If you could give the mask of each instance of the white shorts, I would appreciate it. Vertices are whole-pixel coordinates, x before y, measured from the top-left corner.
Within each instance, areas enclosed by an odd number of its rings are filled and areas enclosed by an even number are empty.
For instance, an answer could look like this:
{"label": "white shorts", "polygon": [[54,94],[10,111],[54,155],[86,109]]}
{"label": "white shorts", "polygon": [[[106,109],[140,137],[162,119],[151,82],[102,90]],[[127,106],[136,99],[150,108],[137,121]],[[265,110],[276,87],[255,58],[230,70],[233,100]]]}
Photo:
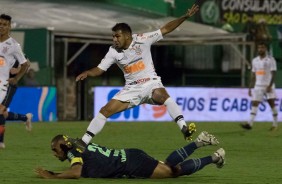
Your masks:
{"label": "white shorts", "polygon": [[269,92],[266,92],[266,88],[256,88],[256,86],[253,90],[252,101],[257,101],[262,102],[264,97],[264,95],[267,100],[270,99],[275,99],[276,97],[275,88],[272,88],[271,92],[267,93]]}
{"label": "white shorts", "polygon": [[145,82],[137,84],[129,85],[130,84],[125,85],[125,87],[116,94],[113,98],[114,99],[124,102],[128,102],[130,103],[128,107],[129,108],[145,103],[150,104],[155,104],[151,98],[152,98],[152,94],[154,89],[160,88],[164,88],[164,87],[161,81],[160,77],[154,77],[147,80],[145,80]]}

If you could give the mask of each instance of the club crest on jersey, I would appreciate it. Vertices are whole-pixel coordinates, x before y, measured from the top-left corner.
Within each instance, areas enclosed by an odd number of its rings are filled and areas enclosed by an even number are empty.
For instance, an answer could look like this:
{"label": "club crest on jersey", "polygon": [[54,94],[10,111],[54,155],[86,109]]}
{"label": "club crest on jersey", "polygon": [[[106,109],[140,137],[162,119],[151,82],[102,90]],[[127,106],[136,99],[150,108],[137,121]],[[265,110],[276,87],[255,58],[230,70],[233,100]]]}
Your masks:
{"label": "club crest on jersey", "polygon": [[3,47],[2,52],[4,54],[6,54],[7,53],[9,48],[7,47]]}
{"label": "club crest on jersey", "polygon": [[141,50],[140,45],[139,45],[134,48],[135,52],[137,55],[141,55],[142,53],[142,48]]}

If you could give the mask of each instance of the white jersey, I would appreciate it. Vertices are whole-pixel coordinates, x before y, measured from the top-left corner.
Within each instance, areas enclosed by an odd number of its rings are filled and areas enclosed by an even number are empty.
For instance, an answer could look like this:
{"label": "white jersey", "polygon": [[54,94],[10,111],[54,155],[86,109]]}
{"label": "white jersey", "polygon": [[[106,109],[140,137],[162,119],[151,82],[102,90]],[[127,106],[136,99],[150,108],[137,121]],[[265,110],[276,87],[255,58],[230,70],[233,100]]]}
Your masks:
{"label": "white jersey", "polygon": [[256,76],[256,80],[255,87],[266,87],[270,84],[272,76],[271,72],[277,70],[276,62],[274,58],[270,56],[267,56],[261,59],[259,56],[252,60],[252,72],[254,72]]}
{"label": "white jersey", "polygon": [[3,42],[0,42],[0,88],[5,89],[7,85],[8,82],[6,81],[9,79],[10,71],[17,59],[20,65],[28,61],[27,60],[24,55],[21,48],[19,43],[14,39],[11,37],[9,38]]}
{"label": "white jersey", "polygon": [[104,58],[98,66],[101,69],[105,71],[113,64],[116,63],[123,72],[127,84],[140,79],[148,77],[157,77],[154,66],[151,54],[151,45],[156,42],[162,39],[163,37],[160,30],[141,34],[132,34],[133,40],[128,49],[119,51],[112,46],[110,47],[108,52]]}

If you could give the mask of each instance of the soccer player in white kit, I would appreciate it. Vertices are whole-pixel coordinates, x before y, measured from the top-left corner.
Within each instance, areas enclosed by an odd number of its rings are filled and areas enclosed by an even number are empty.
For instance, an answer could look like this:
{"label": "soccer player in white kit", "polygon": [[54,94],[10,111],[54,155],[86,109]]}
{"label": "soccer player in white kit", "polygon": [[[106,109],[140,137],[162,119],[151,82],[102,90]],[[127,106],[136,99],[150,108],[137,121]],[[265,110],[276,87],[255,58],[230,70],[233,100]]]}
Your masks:
{"label": "soccer player in white kit", "polygon": [[[18,42],[12,38],[9,34],[11,29],[11,19],[12,19],[9,15],[1,14],[0,17],[0,148],[5,148],[5,145],[3,141],[3,137],[5,130],[5,119],[4,114],[7,110],[6,107],[3,102],[7,94],[8,86],[11,85],[16,85],[18,81],[22,78],[26,71],[29,66],[29,64],[26,59]],[[11,78],[9,77],[10,73],[10,71],[16,61],[17,60],[21,66],[21,68],[19,72],[15,76]]]}
{"label": "soccer player in white kit", "polygon": [[[261,103],[265,96],[271,108],[273,116],[273,122],[270,131],[277,130],[278,126],[277,118],[278,114],[275,104],[275,98],[276,98],[274,81],[277,68],[275,59],[267,54],[267,45],[262,42],[257,45],[258,56],[252,60],[252,71],[250,84],[249,89],[249,94],[252,98],[252,103],[250,119],[247,124],[242,124],[241,126],[246,129],[251,130],[257,113],[259,104]],[[253,93],[251,92],[253,87]]]}
{"label": "soccer player in white kit", "polygon": [[199,9],[198,5],[194,4],[186,13],[186,14],[164,25],[163,27],[156,31],[142,34],[133,34],[129,25],[125,23],[118,23],[112,28],[113,44],[104,58],[98,66],[86,71],[85,71],[76,77],[76,81],[83,80],[89,76],[99,76],[105,72],[112,64],[116,63],[123,72],[125,80],[125,87],[115,95],[100,111],[92,120],[88,127],[86,132],[82,138],[83,143],[88,144],[93,137],[103,129],[107,118],[114,114],[144,103],[160,105],[165,105],[170,115],[175,121],[184,135],[185,139],[191,139],[191,135],[195,130],[195,125],[193,122],[187,127],[186,123],[179,107],[173,99],[169,96],[162,83],[160,77],[156,74],[150,50],[152,44],[162,39],[164,35],[168,34],[174,30],[188,18],[194,15]]}

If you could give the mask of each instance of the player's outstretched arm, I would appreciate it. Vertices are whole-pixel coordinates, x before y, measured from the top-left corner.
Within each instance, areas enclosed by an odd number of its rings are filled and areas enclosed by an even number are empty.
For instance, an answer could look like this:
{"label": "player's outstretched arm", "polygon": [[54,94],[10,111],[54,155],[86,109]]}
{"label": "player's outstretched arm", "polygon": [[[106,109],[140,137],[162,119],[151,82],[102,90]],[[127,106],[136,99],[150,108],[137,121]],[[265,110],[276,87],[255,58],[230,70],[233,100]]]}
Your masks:
{"label": "player's outstretched arm", "polygon": [[74,165],[69,169],[61,173],[55,173],[51,171],[46,170],[42,168],[36,168],[35,170],[36,174],[42,178],[47,179],[76,179],[80,178],[81,175],[82,165],[76,164],[78,165]]}
{"label": "player's outstretched arm", "polygon": [[105,71],[104,71],[97,67],[95,67],[91,69],[83,72],[76,77],[76,81],[83,80],[89,76],[93,77],[102,75]]}
{"label": "player's outstretched arm", "polygon": [[180,25],[188,18],[192,17],[199,9],[199,5],[195,4],[192,4],[194,5],[190,8],[192,9],[188,9],[187,13],[180,17],[170,22],[169,22],[160,29],[162,33],[162,35],[165,35],[173,31],[174,30]]}

